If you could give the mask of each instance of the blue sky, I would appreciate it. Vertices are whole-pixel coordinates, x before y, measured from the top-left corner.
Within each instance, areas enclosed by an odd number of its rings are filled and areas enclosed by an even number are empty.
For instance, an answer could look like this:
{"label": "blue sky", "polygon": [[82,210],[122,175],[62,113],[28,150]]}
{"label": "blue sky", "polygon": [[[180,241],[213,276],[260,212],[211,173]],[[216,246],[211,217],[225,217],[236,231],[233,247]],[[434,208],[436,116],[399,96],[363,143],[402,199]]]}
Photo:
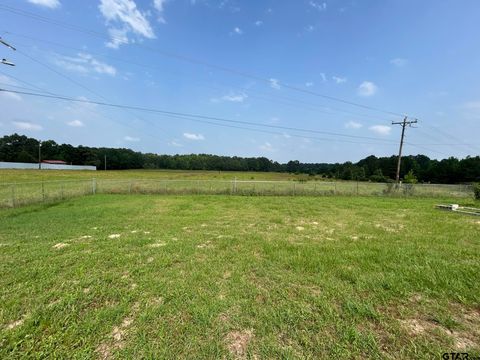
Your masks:
{"label": "blue sky", "polygon": [[[0,55],[17,65],[0,67],[0,87],[25,91],[20,87],[76,98],[207,116],[267,125],[309,129],[328,134],[268,128],[237,125],[233,128],[195,121],[135,110],[125,110],[8,93],[0,93],[0,135],[17,132],[38,138],[77,145],[127,147],[144,152],[165,153],[205,153],[246,156],[265,156],[278,161],[297,159],[306,162],[356,161],[371,154],[380,156],[396,154],[401,127],[391,125],[391,121],[400,121],[405,113],[419,120],[418,128],[407,130],[406,154],[422,153],[434,158],[476,156],[480,150],[480,48],[479,1],[417,0],[322,1],[318,0],[93,0],[88,2],[60,0],[0,0],[0,36],[17,48],[16,52],[2,46]],[[318,94],[397,114],[393,115],[327,99]]]}

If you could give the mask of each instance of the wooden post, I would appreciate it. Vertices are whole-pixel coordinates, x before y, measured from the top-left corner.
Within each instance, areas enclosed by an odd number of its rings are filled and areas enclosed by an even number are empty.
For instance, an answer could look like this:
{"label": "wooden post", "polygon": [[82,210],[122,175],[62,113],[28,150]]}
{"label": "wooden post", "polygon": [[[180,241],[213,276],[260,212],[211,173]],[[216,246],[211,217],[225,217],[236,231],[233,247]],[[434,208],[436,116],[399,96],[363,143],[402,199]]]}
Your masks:
{"label": "wooden post", "polygon": [[16,205],[16,197],[15,193],[16,189],[16,184],[13,184],[12,187],[12,205],[15,209]]}

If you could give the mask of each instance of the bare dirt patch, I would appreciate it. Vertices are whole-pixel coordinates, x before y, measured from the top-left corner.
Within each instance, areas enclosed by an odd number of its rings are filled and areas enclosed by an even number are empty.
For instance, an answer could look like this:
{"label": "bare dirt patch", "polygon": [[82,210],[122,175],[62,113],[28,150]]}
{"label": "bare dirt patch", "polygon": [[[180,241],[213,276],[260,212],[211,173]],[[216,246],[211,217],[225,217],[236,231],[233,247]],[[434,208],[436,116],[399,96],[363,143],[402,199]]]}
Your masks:
{"label": "bare dirt patch", "polygon": [[60,249],[64,248],[68,246],[70,246],[70,244],[66,243],[58,243],[53,246],[54,249]]}
{"label": "bare dirt patch", "polygon": [[204,248],[211,248],[214,246],[211,243],[211,241],[208,241],[202,244],[197,245],[197,248],[203,249]]}
{"label": "bare dirt patch", "polygon": [[408,319],[401,321],[401,322],[404,328],[412,335],[417,335],[425,333],[428,328],[432,325],[424,321],[415,319]]}
{"label": "bare dirt patch", "polygon": [[231,355],[236,359],[241,359],[246,358],[246,354],[248,346],[250,342],[254,336],[253,330],[245,330],[241,331],[232,331],[227,335],[226,340],[227,347]]}
{"label": "bare dirt patch", "polygon": [[114,326],[107,340],[101,343],[96,349],[96,353],[98,354],[98,358],[104,360],[112,358],[112,352],[115,350],[124,348],[127,336],[133,322],[135,313],[137,312],[139,307],[138,304],[134,304],[130,316],[126,317],[119,326]]}
{"label": "bare dirt patch", "polygon": [[112,234],[107,237],[111,239],[120,238],[121,236],[121,234]]}
{"label": "bare dirt patch", "polygon": [[453,331],[444,327],[437,323],[420,319],[408,319],[401,321],[402,326],[406,329],[409,334],[414,336],[427,335],[431,335],[435,332],[439,332],[445,334],[453,341],[455,350],[462,351],[468,350],[474,348],[477,344],[470,338],[473,334],[462,331]]}
{"label": "bare dirt patch", "polygon": [[163,305],[164,301],[163,297],[159,296],[157,297],[155,297],[148,300],[147,304],[150,306],[156,306]]}
{"label": "bare dirt patch", "polygon": [[304,227],[300,226],[296,226],[296,229],[299,231],[303,231],[304,229]]}
{"label": "bare dirt patch", "polygon": [[6,327],[8,330],[11,330],[22,325],[24,322],[24,318],[21,319],[17,320],[8,324]]}

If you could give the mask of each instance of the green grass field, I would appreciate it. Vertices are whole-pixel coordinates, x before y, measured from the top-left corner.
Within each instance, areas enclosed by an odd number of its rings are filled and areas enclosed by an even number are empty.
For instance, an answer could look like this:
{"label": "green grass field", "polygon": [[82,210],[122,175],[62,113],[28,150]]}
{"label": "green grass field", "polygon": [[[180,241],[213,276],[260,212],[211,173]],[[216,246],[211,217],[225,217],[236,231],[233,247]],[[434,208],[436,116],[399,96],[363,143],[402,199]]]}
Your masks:
{"label": "green grass field", "polygon": [[55,204],[0,210],[0,358],[156,358],[212,359],[216,358],[440,358],[443,352],[464,351],[479,355],[480,348],[480,219],[434,209],[439,200],[366,197],[291,197],[116,195],[97,195],[78,198]]}
{"label": "green grass field", "polygon": [[245,172],[223,171],[197,171],[175,170],[132,170],[84,171],[58,170],[10,170],[0,169],[0,183],[22,182],[35,181],[70,180],[76,180],[96,178],[99,179],[111,179],[115,180],[122,179],[165,179],[220,180],[232,180],[236,178],[240,180],[318,180],[322,177],[316,176],[309,176],[305,174],[296,175],[287,173],[265,172]]}

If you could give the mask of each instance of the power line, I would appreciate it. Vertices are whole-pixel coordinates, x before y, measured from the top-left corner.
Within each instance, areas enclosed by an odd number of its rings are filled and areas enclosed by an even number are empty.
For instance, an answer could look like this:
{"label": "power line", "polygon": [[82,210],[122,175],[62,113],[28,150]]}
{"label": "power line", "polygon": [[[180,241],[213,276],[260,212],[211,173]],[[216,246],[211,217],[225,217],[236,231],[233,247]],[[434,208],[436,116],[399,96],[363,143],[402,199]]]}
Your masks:
{"label": "power line", "polygon": [[[428,127],[432,129],[446,138],[461,142],[461,140],[451,134],[449,134],[445,132],[436,126],[428,125]],[[476,146],[472,146],[471,144],[465,144],[463,145],[471,149],[476,152],[480,152],[480,148]]]}
{"label": "power line", "polygon": [[[106,101],[110,101],[106,97],[96,91],[95,91],[81,83],[66,75],[58,71],[49,65],[35,58],[20,50],[17,50],[18,52],[32,61],[46,68],[56,74],[72,83],[93,94]],[[156,126],[152,123],[143,119],[137,115],[133,114],[127,109],[125,110],[131,115],[133,115],[148,124]],[[52,92],[45,91],[49,94],[52,95]],[[136,131],[138,129],[132,128],[134,127],[128,126]],[[161,130],[166,132],[165,128]]]}
{"label": "power line", "polygon": [[261,124],[253,122],[236,120],[211,116],[210,116],[172,111],[136,106],[134,106],[89,100],[81,99],[77,99],[59,95],[50,95],[28,92],[5,89],[0,89],[0,91],[9,92],[25,95],[48,98],[74,102],[86,103],[117,108],[134,110],[171,115],[181,116],[187,118],[219,121],[220,122],[230,123],[260,127],[272,128],[277,129],[308,133],[313,133],[334,136],[350,138],[371,140],[388,143],[396,143],[390,140],[372,137],[352,135],[333,132],[284,126],[269,124]]}
{"label": "power line", "polygon": [[[150,47],[144,44],[135,43],[132,45],[137,46],[164,56],[173,58],[194,64],[208,67],[240,76],[263,82],[268,84],[272,84],[272,79],[250,74],[246,72],[196,59],[188,56],[181,55]],[[18,15],[28,17],[35,20],[48,23],[74,31],[84,33],[88,35],[110,40],[116,37],[107,37],[103,34],[93,30],[70,24],[66,22],[55,20],[26,11],[13,7],[5,5],[0,5],[0,9]],[[341,103],[373,111],[396,116],[405,116],[405,114],[386,110],[354,102],[336,97],[304,89],[285,83],[279,81],[278,84],[287,89]]]}
{"label": "power line", "polygon": [[[312,111],[325,113],[326,114],[332,114],[333,112],[337,112],[364,118],[368,118],[372,123],[374,119],[370,115],[330,106],[326,107],[321,105],[289,97],[281,96],[275,93],[275,96],[262,94],[249,90],[243,89],[235,89],[243,92],[248,91],[248,97],[290,106],[294,106]],[[22,37],[33,41],[40,42],[54,46],[68,49],[83,53],[85,50],[62,44],[55,42],[26,35],[14,33],[9,31],[5,31],[3,32],[13,36]],[[93,52],[89,50],[89,54],[125,63],[143,68],[158,70],[163,70],[162,68],[137,62],[114,56]],[[190,83],[203,84],[197,86],[207,87],[218,90],[220,90],[220,87],[212,85],[211,82],[203,81],[196,79],[189,79]],[[171,71],[167,73],[162,73],[162,76],[169,76],[173,78]],[[221,84],[226,88],[228,87],[231,91],[231,86],[225,84]],[[299,106],[296,104],[302,104],[310,107]],[[275,99],[276,98],[287,102],[282,102]],[[385,120],[378,120],[375,122],[382,122]],[[175,72],[180,75],[181,73]]]}
{"label": "power line", "polygon": [[[0,73],[17,81],[25,84],[34,88],[23,87],[16,85],[2,83],[2,85],[7,86],[13,87],[25,90],[32,91],[40,91],[43,93],[48,94],[54,96],[55,94],[43,88],[14,76],[10,74],[6,74],[0,71]],[[133,130],[137,131],[139,130],[127,123],[120,122],[120,124]],[[85,110],[91,113],[96,116],[99,115],[91,109],[85,108]],[[101,116],[106,119],[112,122],[116,122],[109,117],[102,114]],[[146,135],[153,139],[158,140],[158,136],[154,136],[147,133]],[[156,125],[155,123],[151,123],[151,125]],[[142,120],[146,122],[148,121]],[[163,140],[167,141],[166,139]]]}
{"label": "power line", "polygon": [[[338,140],[326,138],[311,137],[302,135],[288,134],[277,132],[251,128],[245,127],[228,125],[214,122],[208,121],[197,120],[196,122],[218,126],[252,131],[282,136],[286,138],[293,137],[317,140],[322,141],[332,141],[337,142]],[[423,144],[411,143],[404,141],[404,145],[405,144],[426,150],[432,152],[438,153],[447,156],[451,155],[428,148],[425,146],[446,146],[465,145],[462,143],[431,143]],[[9,84],[0,82],[0,85],[12,87],[30,91],[41,90],[40,88],[36,87],[36,89]],[[164,116],[167,118],[171,118],[187,120],[191,120],[190,118],[180,115],[167,115],[161,114],[159,115]],[[378,145],[378,143],[355,142],[355,141],[342,140],[341,142],[356,144]],[[22,81],[17,78],[13,78],[18,81]],[[49,95],[53,93],[48,92]],[[386,144],[380,144],[383,145],[388,145]]]}

